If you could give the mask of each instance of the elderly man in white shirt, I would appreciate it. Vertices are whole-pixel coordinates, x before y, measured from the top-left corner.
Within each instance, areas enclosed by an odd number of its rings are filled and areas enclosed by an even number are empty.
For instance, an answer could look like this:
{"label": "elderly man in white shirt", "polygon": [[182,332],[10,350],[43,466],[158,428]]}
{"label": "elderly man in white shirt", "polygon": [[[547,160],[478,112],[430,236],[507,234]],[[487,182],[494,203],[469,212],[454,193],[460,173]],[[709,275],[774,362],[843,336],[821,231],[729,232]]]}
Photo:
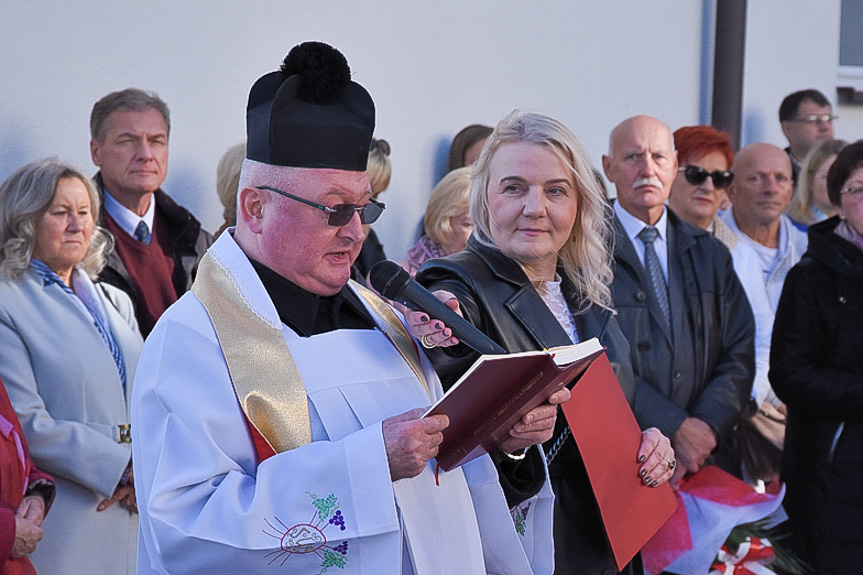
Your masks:
{"label": "elderly man in white shirt", "polygon": [[[770,348],[775,312],[787,272],[799,261],[806,249],[807,239],[784,214],[793,193],[791,162],[782,149],[767,143],[757,143],[744,147],[735,157],[732,169],[736,177],[727,191],[733,207],[720,216],[739,239],[731,253],[735,269],[753,309],[756,325],[756,371],[752,394],[753,407],[757,408],[755,415],[741,426],[745,478],[756,485],[759,480],[769,482],[777,477],[784,438],[785,406],[774,394],[768,378]],[[758,434],[770,443],[765,443],[751,434]]]}

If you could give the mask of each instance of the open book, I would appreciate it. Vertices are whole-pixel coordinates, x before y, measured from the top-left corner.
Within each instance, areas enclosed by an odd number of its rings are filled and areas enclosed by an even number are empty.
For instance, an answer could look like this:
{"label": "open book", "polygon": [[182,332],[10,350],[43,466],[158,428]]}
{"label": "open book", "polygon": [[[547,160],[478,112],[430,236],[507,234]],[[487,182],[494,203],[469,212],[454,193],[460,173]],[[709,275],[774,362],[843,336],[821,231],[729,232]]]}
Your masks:
{"label": "open book", "polygon": [[439,466],[447,471],[495,449],[508,438],[510,428],[528,412],[541,404],[554,392],[562,388],[579,376],[604,350],[596,337],[578,344],[541,351],[521,352],[503,355],[482,355],[465,373],[442,398],[422,416],[444,413],[450,418],[450,424],[443,432],[444,438],[436,458]]}

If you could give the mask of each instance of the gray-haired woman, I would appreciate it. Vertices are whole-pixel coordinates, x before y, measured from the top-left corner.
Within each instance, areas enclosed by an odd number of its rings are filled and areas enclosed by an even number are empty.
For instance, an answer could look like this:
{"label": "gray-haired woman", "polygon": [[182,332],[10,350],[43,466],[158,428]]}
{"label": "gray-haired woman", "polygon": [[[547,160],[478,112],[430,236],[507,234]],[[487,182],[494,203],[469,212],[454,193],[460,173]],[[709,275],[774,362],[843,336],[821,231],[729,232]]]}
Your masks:
{"label": "gray-haired woman", "polygon": [[113,242],[111,236],[95,227],[100,203],[94,183],[75,169],[51,159],[22,166],[0,186],[0,373],[29,443],[35,464],[55,477],[58,498],[45,524],[45,537],[31,558],[39,573],[135,573],[137,518],[132,476],[128,401],[142,342],[129,297],[115,288],[94,281]]}

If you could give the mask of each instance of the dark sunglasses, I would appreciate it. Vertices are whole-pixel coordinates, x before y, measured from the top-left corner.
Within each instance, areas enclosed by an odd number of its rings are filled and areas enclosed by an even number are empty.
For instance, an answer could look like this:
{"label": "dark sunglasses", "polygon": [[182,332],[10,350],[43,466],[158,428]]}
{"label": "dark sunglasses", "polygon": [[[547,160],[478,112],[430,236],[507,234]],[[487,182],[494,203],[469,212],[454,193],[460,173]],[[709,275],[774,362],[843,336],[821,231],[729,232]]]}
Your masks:
{"label": "dark sunglasses", "polygon": [[378,219],[385,209],[385,204],[372,199],[366,204],[362,206],[354,204],[340,204],[330,207],[322,205],[269,186],[256,186],[257,189],[264,190],[268,190],[315,208],[319,209],[328,214],[327,224],[336,227],[346,226],[357,212],[360,216],[360,220],[362,224],[372,224]]}
{"label": "dark sunglasses", "polygon": [[687,182],[692,185],[698,186],[704,183],[709,176],[712,180],[714,188],[719,189],[725,189],[734,181],[734,174],[729,171],[716,171],[710,172],[698,166],[688,165],[678,170],[683,173]]}

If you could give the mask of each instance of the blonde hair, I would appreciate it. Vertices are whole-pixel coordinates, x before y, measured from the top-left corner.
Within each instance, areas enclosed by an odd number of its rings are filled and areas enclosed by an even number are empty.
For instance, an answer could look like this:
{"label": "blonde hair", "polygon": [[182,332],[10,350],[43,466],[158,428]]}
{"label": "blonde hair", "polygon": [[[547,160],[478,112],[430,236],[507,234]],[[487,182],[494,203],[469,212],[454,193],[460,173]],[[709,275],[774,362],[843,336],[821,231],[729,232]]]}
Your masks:
{"label": "blonde hair", "polygon": [[814,199],[812,192],[816,173],[829,158],[836,156],[848,145],[848,141],[837,139],[832,139],[819,142],[808,153],[801,168],[792,198],[786,211],[787,215],[796,222],[807,224],[817,223],[817,218],[813,210]]}
{"label": "blonde hair", "polygon": [[71,166],[60,162],[55,157],[27,164],[16,171],[0,186],[0,279],[19,279],[29,266],[36,241],[38,219],[51,207],[60,181],[67,178],[77,179],[85,185],[90,199],[94,227],[86,254],[80,263],[81,267],[94,281],[104,267],[106,256],[114,246],[113,236],[94,224],[99,221],[100,201],[98,191],[92,180]]}
{"label": "blonde hair", "polygon": [[489,138],[483,151],[473,168],[473,179],[470,195],[470,211],[474,225],[474,237],[484,245],[494,247],[490,231],[490,213],[488,199],[489,172],[491,160],[501,145],[510,142],[523,142],[543,145],[556,154],[571,173],[578,196],[578,209],[569,240],[558,253],[558,258],[567,277],[572,281],[581,297],[579,312],[593,304],[608,309],[613,309],[610,285],[612,281],[611,252],[610,248],[612,215],[610,207],[596,180],[593,167],[576,136],[558,120],[538,114],[515,110],[500,121]]}
{"label": "blonde hair", "polygon": [[223,206],[223,218],[228,226],[235,224],[237,211],[237,196],[242,165],[246,152],[246,143],[239,143],[227,149],[220,159],[217,168],[217,193]]}
{"label": "blonde hair", "polygon": [[367,174],[369,179],[372,192],[372,199],[376,199],[379,194],[386,190],[390,182],[392,171],[392,164],[389,157],[390,151],[389,143],[385,140],[377,139],[373,138],[369,153],[367,165]]}
{"label": "blonde hair", "polygon": [[449,172],[435,187],[431,193],[424,218],[424,226],[427,236],[438,244],[443,245],[447,242],[445,240],[453,231],[450,219],[468,213],[471,181],[471,167],[462,167]]}

